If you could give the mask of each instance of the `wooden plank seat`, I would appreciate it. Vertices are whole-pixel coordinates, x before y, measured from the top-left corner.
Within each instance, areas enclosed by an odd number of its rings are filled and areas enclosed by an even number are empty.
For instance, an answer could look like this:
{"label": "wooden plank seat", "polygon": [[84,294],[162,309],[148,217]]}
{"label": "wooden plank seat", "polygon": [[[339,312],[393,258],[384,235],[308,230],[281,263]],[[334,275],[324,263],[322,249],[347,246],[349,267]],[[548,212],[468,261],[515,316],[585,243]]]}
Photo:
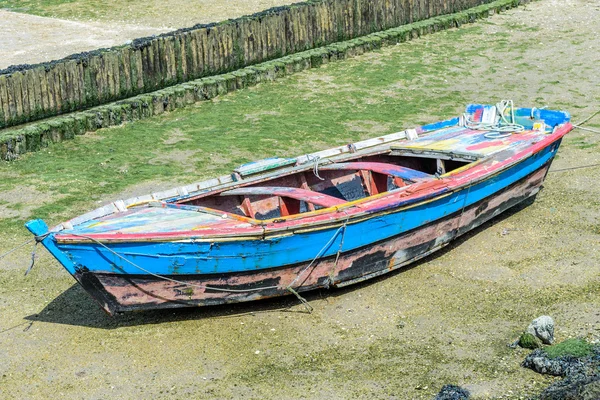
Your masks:
{"label": "wooden plank seat", "polygon": [[465,162],[474,162],[485,156],[483,154],[475,152],[467,152],[456,150],[440,150],[432,148],[422,147],[415,147],[396,145],[390,146],[391,151],[391,155],[400,156],[416,156],[424,158],[431,158],[445,160],[455,160]]}
{"label": "wooden plank seat", "polygon": [[219,194],[222,196],[243,196],[266,195],[277,196],[302,201],[326,208],[342,204],[346,202],[345,200],[313,191],[299,188],[281,187],[244,187],[226,191]]}
{"label": "wooden plank seat", "polygon": [[416,181],[424,179],[431,178],[431,175],[425,173],[420,171],[392,164],[376,162],[348,162],[346,163],[336,163],[319,166],[318,169],[323,171],[332,170],[347,170],[370,171],[377,174],[386,175],[410,181]]}

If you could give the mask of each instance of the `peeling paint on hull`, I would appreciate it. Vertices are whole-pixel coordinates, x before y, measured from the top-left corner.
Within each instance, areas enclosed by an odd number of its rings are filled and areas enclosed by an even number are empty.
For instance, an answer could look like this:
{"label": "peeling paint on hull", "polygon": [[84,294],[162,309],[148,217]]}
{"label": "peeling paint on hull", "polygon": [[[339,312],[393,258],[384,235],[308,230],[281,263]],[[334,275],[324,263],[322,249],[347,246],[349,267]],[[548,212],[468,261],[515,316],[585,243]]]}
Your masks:
{"label": "peeling paint on hull", "polygon": [[[536,171],[498,192],[458,212],[408,232],[354,250],[341,253],[337,262],[335,256],[324,257],[313,264],[294,285],[298,292],[324,288],[344,286],[382,275],[405,266],[438,250],[457,237],[477,227],[508,209],[536,195],[540,188],[551,164],[551,160]],[[77,271],[74,276],[90,295],[110,314],[127,311],[151,309],[203,306],[250,301],[290,294],[285,288],[307,267],[308,263],[299,263],[294,265],[258,271],[228,274],[168,276],[186,284],[175,283],[146,275],[124,275],[82,271]],[[196,287],[207,286],[225,289],[242,290],[268,288],[244,293],[236,292],[229,293]]]}

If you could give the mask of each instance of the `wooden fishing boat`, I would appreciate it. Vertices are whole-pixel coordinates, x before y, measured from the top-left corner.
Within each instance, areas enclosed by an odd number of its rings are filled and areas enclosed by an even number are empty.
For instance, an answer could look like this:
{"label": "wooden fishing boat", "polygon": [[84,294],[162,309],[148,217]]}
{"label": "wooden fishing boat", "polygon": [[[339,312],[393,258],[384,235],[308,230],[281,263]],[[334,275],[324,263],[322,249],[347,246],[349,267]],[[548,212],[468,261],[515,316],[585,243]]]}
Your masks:
{"label": "wooden fishing boat", "polygon": [[514,107],[507,101],[494,106],[469,105],[464,116],[295,158],[273,158],[243,165],[229,175],[163,192],[114,202],[49,229],[42,220],[29,221],[26,226],[93,298],[109,313],[137,310],[208,305],[254,300],[289,294],[321,288],[340,287],[385,274],[415,261],[439,249],[457,237],[510,208],[536,195],[542,184],[563,136],[571,130],[570,117],[566,112]]}

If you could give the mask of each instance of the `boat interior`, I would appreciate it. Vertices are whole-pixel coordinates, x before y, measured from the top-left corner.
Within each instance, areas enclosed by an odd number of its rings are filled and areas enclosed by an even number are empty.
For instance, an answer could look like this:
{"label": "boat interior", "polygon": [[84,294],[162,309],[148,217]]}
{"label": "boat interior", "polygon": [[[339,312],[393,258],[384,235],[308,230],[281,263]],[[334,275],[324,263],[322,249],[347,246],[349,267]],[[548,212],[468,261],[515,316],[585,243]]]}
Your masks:
{"label": "boat interior", "polygon": [[437,130],[418,138],[392,143],[379,152],[371,152],[362,156],[358,153],[338,159],[320,160],[316,158],[305,164],[304,169],[289,168],[286,174],[284,168],[288,160],[295,163],[296,159],[268,159],[257,163],[264,163],[260,172],[275,171],[259,180],[246,179],[244,171],[255,173],[256,163],[250,163],[234,171],[234,180],[241,183],[228,190],[203,193],[178,199],[175,203],[190,206],[198,206],[258,220],[274,219],[330,207],[391,191],[403,190],[411,185],[424,180],[432,180],[485,158],[508,150],[513,152],[528,147],[548,132],[528,129],[518,133],[505,134],[486,130],[475,130],[460,125]]}
{"label": "boat interior", "polygon": [[403,188],[420,181],[432,179],[468,164],[474,160],[453,159],[440,153],[438,156],[396,155],[389,153],[357,158],[347,162],[338,162],[317,164],[311,169],[297,172],[214,194],[200,195],[178,201],[178,204],[204,207],[259,220],[278,218],[330,207],[362,199],[371,196]]}

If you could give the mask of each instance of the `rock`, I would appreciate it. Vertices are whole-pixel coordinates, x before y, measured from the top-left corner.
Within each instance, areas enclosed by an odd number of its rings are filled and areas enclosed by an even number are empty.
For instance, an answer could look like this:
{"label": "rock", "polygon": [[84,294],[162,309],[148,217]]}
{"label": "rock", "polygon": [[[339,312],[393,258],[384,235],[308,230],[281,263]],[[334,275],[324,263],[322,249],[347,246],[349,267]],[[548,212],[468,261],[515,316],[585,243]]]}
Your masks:
{"label": "rock", "polygon": [[587,400],[600,399],[600,377],[596,377],[596,379],[591,382],[585,384],[582,389],[581,393],[583,400]]}
{"label": "rock", "polygon": [[524,332],[520,337],[518,341],[518,345],[523,348],[530,349],[537,349],[542,347],[542,344],[540,340],[534,335],[528,332]]}
{"label": "rock", "polygon": [[564,376],[574,374],[584,369],[583,363],[577,358],[569,356],[563,356],[553,359],[548,357],[548,355],[542,349],[537,349],[528,355],[525,359],[522,365],[524,367],[529,368],[539,373],[557,376]]}
{"label": "rock", "polygon": [[555,383],[551,385],[542,392],[539,397],[539,400],[595,400],[600,399],[600,376],[596,375],[592,376],[587,376],[576,378],[569,378]]}
{"label": "rock", "polygon": [[554,323],[553,319],[549,316],[540,316],[532,321],[532,323],[527,327],[527,332],[535,336],[541,340],[545,344],[552,344],[554,341]]}
{"label": "rock", "polygon": [[559,376],[564,376],[565,378],[552,384],[543,391],[536,399],[543,400],[596,400],[600,399],[600,346],[594,346],[586,355],[582,355],[578,357],[571,355],[562,355],[553,358],[549,357],[545,350],[537,349],[527,356],[523,364],[524,367],[530,368],[540,373],[549,374]]}
{"label": "rock", "polygon": [[440,392],[435,396],[434,400],[468,400],[470,397],[470,392],[467,390],[455,385],[448,384],[443,386]]}

